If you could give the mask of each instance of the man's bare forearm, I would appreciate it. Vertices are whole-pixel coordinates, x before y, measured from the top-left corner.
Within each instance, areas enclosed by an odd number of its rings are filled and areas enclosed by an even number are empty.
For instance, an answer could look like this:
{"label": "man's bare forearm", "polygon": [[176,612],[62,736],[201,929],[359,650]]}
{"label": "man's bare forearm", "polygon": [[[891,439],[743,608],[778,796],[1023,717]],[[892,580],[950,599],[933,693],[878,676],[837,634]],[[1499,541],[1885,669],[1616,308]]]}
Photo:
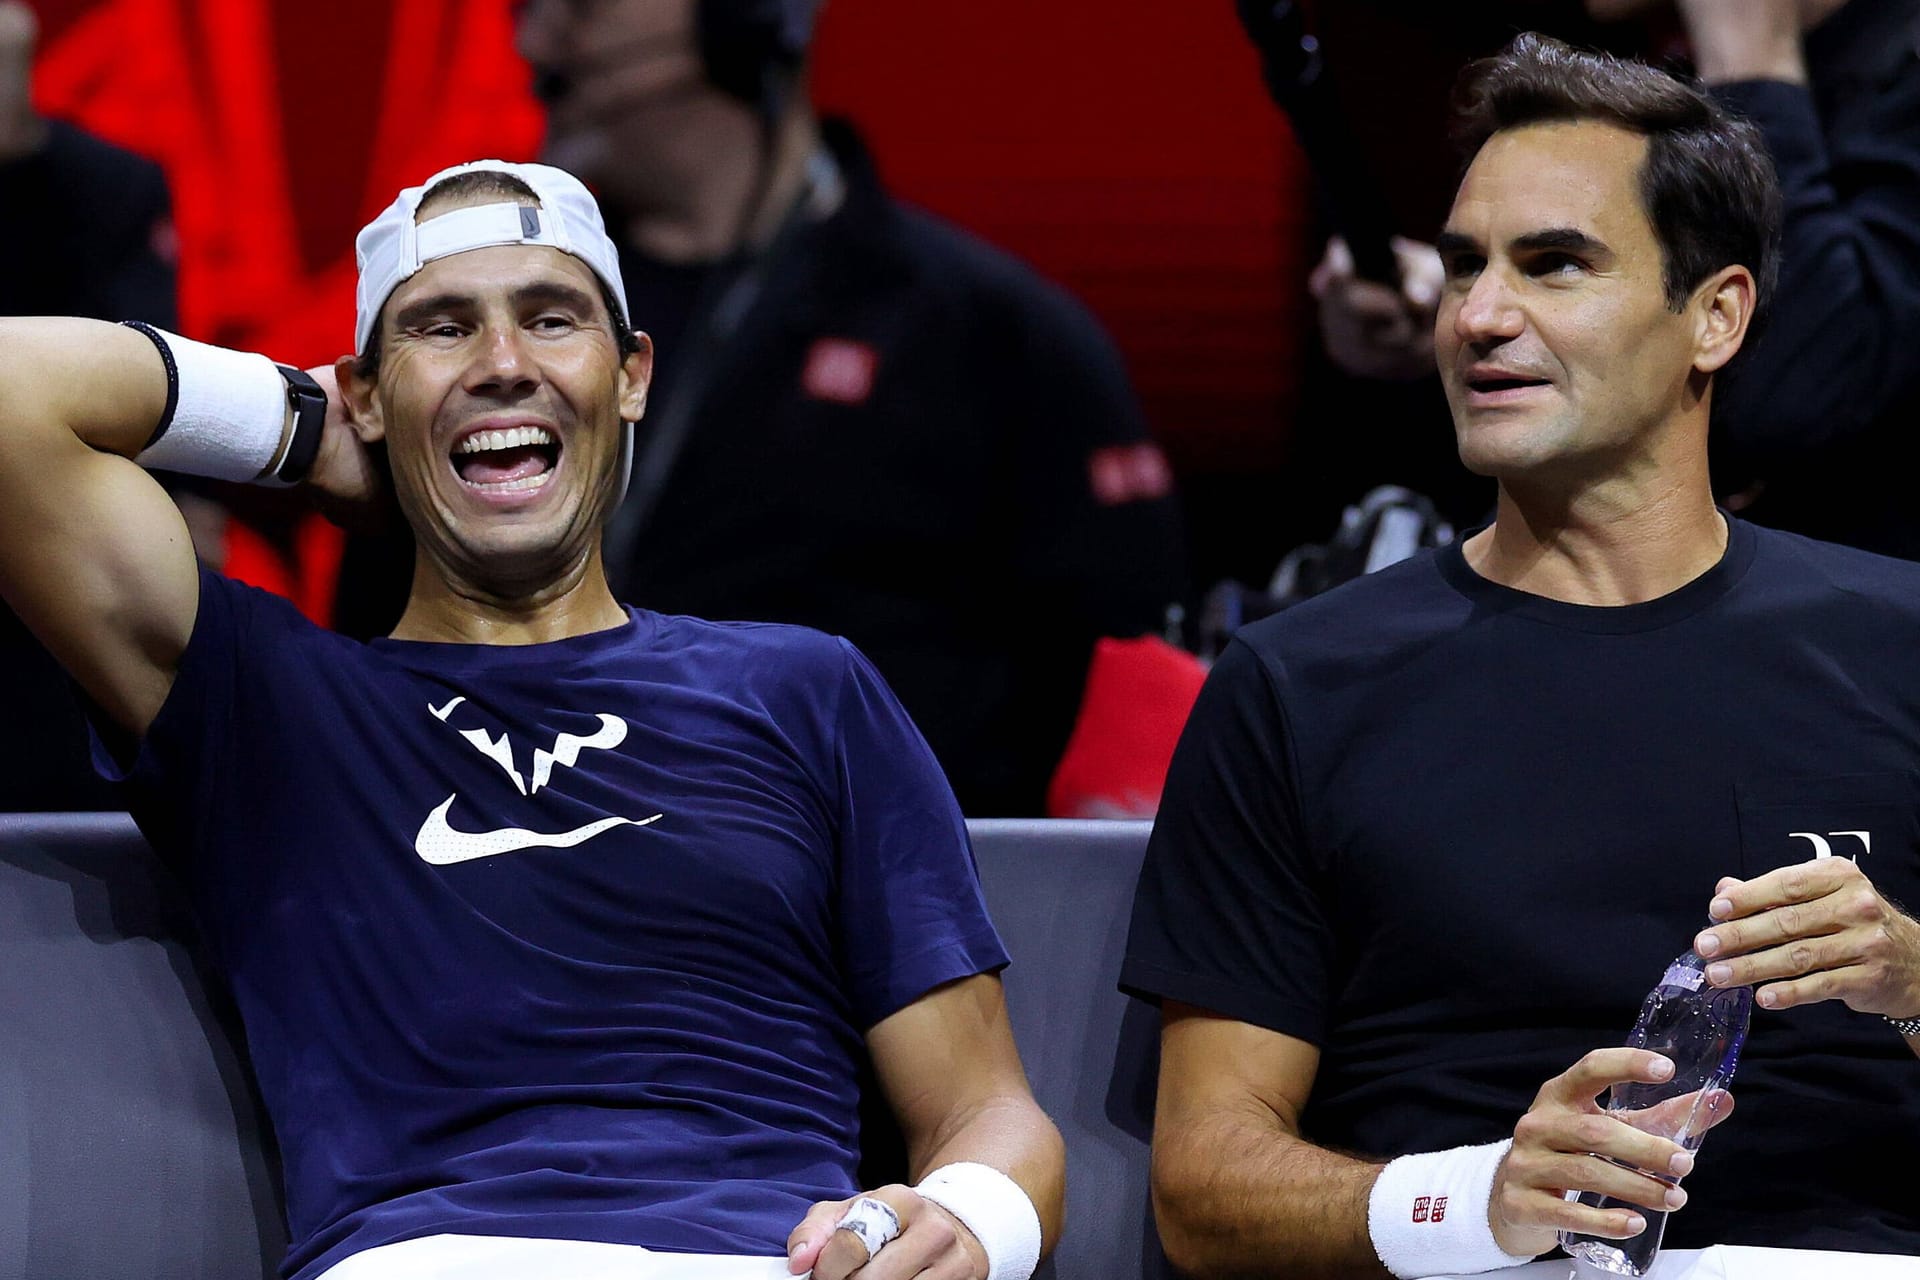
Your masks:
{"label": "man's bare forearm", "polygon": [[166,408],[166,370],[152,341],[133,329],[104,322],[66,317],[0,318],[0,425],[17,441],[21,433],[66,431],[94,448],[132,458],[145,447]]}
{"label": "man's bare forearm", "polygon": [[957,1115],[919,1151],[910,1152],[913,1178],[918,1180],[937,1167],[958,1162],[980,1163],[1003,1171],[1018,1184],[1032,1202],[1040,1220],[1044,1248],[1050,1249],[1059,1236],[1063,1217],[1065,1167],[1064,1146],[1056,1128],[1030,1097],[997,1095]]}
{"label": "man's bare forearm", "polygon": [[[1808,79],[1802,44],[1803,0],[1680,0],[1679,7],[1692,44],[1697,71],[1707,84],[1722,84],[1746,80],[1769,79],[1804,85]],[[1828,8],[1832,0],[1824,0],[1814,8]]]}
{"label": "man's bare forearm", "polygon": [[1206,1280],[1230,1277],[1285,1277],[1292,1280],[1376,1280],[1389,1274],[1378,1260],[1368,1233],[1368,1198],[1383,1166],[1319,1148],[1288,1132],[1269,1114],[1218,1114],[1186,1127],[1177,1137],[1156,1136],[1153,1158],[1153,1202],[1164,1248],[1181,1271]]}

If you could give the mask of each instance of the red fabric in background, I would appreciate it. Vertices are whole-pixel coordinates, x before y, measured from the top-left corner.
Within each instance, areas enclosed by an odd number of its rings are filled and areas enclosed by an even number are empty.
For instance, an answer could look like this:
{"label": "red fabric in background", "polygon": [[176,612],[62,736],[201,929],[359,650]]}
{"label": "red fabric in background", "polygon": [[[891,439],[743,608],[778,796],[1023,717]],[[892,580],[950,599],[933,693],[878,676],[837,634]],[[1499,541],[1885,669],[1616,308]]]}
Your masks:
{"label": "red fabric in background", "polygon": [[992,0],[938,6],[887,0],[831,0],[823,12],[816,56],[815,99],[859,121],[892,188],[1022,256],[1081,296],[1118,340],[1159,439],[1180,471],[1254,469],[1276,462],[1299,376],[1299,333],[1304,322],[1307,215],[1302,161],[1260,81],[1258,61],[1227,2],[1168,4],[1161,0]]}
{"label": "red fabric in background", "polygon": [[32,0],[44,23],[34,94],[39,106],[163,163],[172,185],[180,242],[180,320],[188,335],[257,350],[306,366],[331,360],[351,344],[354,232],[404,186],[447,164],[485,154],[529,156],[540,135],[540,114],[526,93],[526,73],[513,57],[505,0],[330,0],[325,4],[236,0]]}
{"label": "red fabric in background", "polygon": [[[1300,163],[1259,82],[1256,64],[1227,3],[1172,5],[1144,0],[981,0],[959,7],[886,0],[835,0],[826,6],[816,50],[816,99],[860,122],[895,189],[1018,253],[1083,297],[1114,334],[1174,466],[1189,474],[1271,466],[1296,384],[1306,250]],[[351,342],[353,233],[403,186],[446,164],[483,155],[525,159],[536,152],[542,122],[512,45],[507,0],[31,0],[44,25],[35,96],[42,107],[163,162],[173,184],[181,246],[181,323],[188,333],[309,365],[333,358]]]}
{"label": "red fabric in background", "polygon": [[1173,751],[1206,677],[1206,669],[1196,657],[1153,636],[1133,639],[1103,639],[1097,642],[1079,715],[1063,756],[1049,785],[1046,816],[1061,818],[1152,818],[1157,811]]}
{"label": "red fabric in background", "polygon": [[222,571],[229,577],[280,595],[292,601],[308,619],[322,626],[331,625],[338,575],[346,539],[344,531],[314,513],[297,522],[291,548],[283,550],[242,520],[228,519],[223,530]]}

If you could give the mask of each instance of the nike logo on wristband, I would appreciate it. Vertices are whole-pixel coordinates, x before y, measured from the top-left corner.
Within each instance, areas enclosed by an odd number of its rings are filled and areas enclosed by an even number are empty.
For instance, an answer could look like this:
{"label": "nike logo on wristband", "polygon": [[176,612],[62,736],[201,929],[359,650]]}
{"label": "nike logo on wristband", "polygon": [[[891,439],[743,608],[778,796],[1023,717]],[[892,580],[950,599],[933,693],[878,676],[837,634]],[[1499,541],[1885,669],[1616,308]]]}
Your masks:
{"label": "nike logo on wristband", "polygon": [[644,827],[658,820],[664,815],[656,814],[642,820],[619,817],[604,818],[569,831],[551,834],[516,828],[477,832],[460,832],[449,823],[448,814],[457,794],[450,796],[430,813],[416,835],[414,843],[415,853],[424,861],[435,866],[445,866],[535,848],[571,848],[615,827],[626,825]]}

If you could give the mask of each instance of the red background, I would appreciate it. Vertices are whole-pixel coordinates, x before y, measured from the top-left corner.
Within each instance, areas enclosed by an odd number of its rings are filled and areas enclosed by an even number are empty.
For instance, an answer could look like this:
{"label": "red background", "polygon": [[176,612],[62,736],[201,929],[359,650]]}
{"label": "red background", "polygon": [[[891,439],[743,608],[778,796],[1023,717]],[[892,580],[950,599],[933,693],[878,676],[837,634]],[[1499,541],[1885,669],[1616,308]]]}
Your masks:
{"label": "red background", "polygon": [[[1225,0],[1173,5],[1152,0],[984,0],[938,7],[905,0],[831,0],[816,44],[815,99],[861,124],[892,188],[1021,255],[1083,297],[1116,336],[1160,438],[1188,475],[1271,468],[1285,449],[1282,428],[1297,387],[1306,211],[1299,160],[1260,87],[1255,61]],[[352,318],[352,234],[400,189],[446,164],[479,156],[532,157],[542,125],[511,43],[506,0],[33,0],[44,29],[35,92],[40,106],[164,163],[173,187],[179,236],[182,327],[190,334],[312,365],[346,347]]]}

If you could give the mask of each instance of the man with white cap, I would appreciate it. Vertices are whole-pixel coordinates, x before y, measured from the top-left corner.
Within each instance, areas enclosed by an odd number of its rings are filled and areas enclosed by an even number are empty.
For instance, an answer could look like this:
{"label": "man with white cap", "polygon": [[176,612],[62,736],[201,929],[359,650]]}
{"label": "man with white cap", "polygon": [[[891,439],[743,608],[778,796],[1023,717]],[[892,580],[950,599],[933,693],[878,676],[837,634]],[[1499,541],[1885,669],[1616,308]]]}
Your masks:
{"label": "man with white cap", "polygon": [[[985,914],[959,814],[926,747],[868,663],[845,642],[799,628],[704,622],[620,607],[606,589],[598,542],[647,393],[652,351],[625,316],[616,257],[585,189],[558,169],[488,161],[449,170],[406,192],[361,234],[356,354],[313,376],[157,331],[68,319],[0,320],[0,589],[94,704],[100,768],[129,778],[141,827],[188,881],[215,959],[232,984],[282,1151],[295,1280],[624,1276],[1025,1277],[1058,1229],[1063,1162],[1058,1136],[1032,1100],[1010,1035],[997,973],[1006,958]],[[365,500],[379,485],[379,449],[418,546],[409,606],[392,636],[363,645],[312,627],[279,600],[197,569],[180,517],[142,467],[309,486],[332,501]],[[858,1188],[857,1081],[864,1054],[900,1123],[917,1187]]]}

